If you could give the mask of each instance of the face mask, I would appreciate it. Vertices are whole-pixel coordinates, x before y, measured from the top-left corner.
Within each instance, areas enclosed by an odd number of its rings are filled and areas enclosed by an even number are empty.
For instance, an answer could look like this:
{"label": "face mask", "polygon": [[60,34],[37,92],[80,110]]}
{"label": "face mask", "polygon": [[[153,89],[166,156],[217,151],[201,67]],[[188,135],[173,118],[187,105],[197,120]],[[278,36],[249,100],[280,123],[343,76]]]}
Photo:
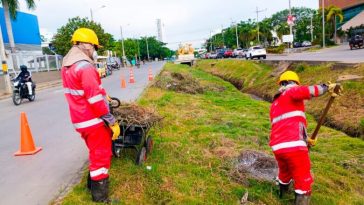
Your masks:
{"label": "face mask", "polygon": [[94,51],[92,57],[95,62],[98,58],[98,56],[97,51]]}

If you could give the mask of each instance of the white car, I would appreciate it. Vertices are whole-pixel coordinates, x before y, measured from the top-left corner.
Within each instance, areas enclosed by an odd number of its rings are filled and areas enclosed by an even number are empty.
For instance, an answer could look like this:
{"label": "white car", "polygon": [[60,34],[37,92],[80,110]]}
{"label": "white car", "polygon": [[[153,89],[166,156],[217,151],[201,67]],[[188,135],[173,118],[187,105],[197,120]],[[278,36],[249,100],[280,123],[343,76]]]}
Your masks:
{"label": "white car", "polygon": [[250,47],[246,53],[246,54],[245,58],[248,59],[246,60],[255,58],[259,59],[261,58],[266,59],[266,53],[267,55],[266,49],[260,46],[252,46],[254,47]]}
{"label": "white car", "polygon": [[308,47],[312,46],[312,43],[309,41],[303,41],[302,44],[303,47]]}
{"label": "white car", "polygon": [[243,57],[243,49],[239,48],[235,49],[234,49],[233,53],[233,57],[239,58]]}

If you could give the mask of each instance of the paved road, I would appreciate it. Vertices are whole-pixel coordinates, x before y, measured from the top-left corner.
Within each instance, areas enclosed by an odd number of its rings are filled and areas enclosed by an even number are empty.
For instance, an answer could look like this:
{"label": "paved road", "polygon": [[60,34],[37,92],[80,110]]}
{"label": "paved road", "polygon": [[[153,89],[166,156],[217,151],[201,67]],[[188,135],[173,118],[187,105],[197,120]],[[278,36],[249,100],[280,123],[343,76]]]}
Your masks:
{"label": "paved road", "polygon": [[309,52],[297,53],[285,55],[269,55],[266,60],[282,60],[305,61],[335,61],[347,63],[363,63],[364,61],[364,49],[358,49],[350,50],[349,46],[346,44],[335,47],[320,50],[316,52]]}
{"label": "paved road", "polygon": [[[29,205],[48,204],[63,189],[73,181],[77,180],[80,172],[87,161],[88,155],[87,149],[79,135],[76,133],[71,125],[66,101],[62,89],[59,87],[42,91],[37,94],[35,102],[25,102],[19,106],[14,106],[10,99],[0,101],[0,130],[1,134],[0,149],[0,204],[9,205],[21,205],[25,204]],[[110,95],[117,97],[124,101],[131,101],[136,99],[142,92],[148,83],[148,71],[147,67],[151,65],[154,76],[160,71],[164,64],[161,62],[155,62],[143,66],[139,69],[134,69],[136,83],[132,85],[128,84],[126,89],[120,89],[120,76],[122,72],[128,78],[129,74],[129,70],[125,69],[116,72],[107,78],[103,79],[103,85]],[[30,156],[16,157],[13,154],[19,149],[20,137],[20,112],[26,112],[36,146],[40,146],[44,149],[35,155]]]}

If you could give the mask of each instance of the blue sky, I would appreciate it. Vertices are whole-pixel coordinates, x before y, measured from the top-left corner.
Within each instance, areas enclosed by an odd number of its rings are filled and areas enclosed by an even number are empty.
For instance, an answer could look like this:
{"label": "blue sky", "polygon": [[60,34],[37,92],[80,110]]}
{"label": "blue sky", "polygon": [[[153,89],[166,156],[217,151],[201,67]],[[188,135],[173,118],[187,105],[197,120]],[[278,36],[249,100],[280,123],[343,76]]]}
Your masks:
{"label": "blue sky", "polygon": [[[135,37],[148,35],[153,36],[157,35],[156,19],[160,18],[163,23],[164,41],[167,42],[169,47],[175,49],[179,42],[191,42],[196,48],[210,35],[210,31],[217,31],[224,27],[230,26],[232,21],[238,21],[250,19],[256,19],[256,15],[255,11],[257,7],[261,10],[267,10],[259,14],[261,19],[283,9],[288,8],[289,0],[182,0],[135,0],[131,1],[119,0],[38,0],[37,7],[34,11],[28,11],[21,3],[21,10],[32,13],[37,15],[41,29],[41,33],[55,33],[59,27],[67,23],[68,18],[78,16],[90,18],[90,9],[92,9],[94,14],[94,20],[102,24],[106,32],[113,34],[116,39],[120,39],[120,25],[123,25],[124,37]],[[292,6],[297,7],[303,6],[313,8],[318,8],[318,0],[291,0]]]}

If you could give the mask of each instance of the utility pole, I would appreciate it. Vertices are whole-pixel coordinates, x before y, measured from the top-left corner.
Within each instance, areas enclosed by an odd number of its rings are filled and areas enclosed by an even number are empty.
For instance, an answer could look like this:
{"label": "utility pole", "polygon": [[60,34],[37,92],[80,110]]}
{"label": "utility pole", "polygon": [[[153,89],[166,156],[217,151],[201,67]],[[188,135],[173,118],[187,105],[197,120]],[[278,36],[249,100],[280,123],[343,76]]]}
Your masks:
{"label": "utility pole", "polygon": [[10,78],[8,71],[7,63],[7,59],[6,57],[4,44],[3,39],[1,27],[0,25],[0,54],[2,66],[2,69],[4,77],[6,90],[7,93],[12,93]]}
{"label": "utility pole", "polygon": [[313,42],[313,13],[311,16],[311,24],[310,28],[311,36],[311,42]]}
{"label": "utility pole", "polygon": [[[289,0],[289,16],[292,17],[291,1],[292,0]],[[288,25],[290,26],[290,35],[294,34],[293,33],[293,24]]]}
{"label": "utility pole", "polygon": [[124,45],[124,39],[123,35],[122,26],[120,26],[121,37],[122,47],[122,51],[123,55],[122,58],[123,66],[127,64],[124,63],[126,63],[126,59]]}
{"label": "utility pole", "polygon": [[147,60],[149,63],[149,57],[150,59],[149,52],[148,39],[147,35],[146,37],[146,41],[147,55]]}
{"label": "utility pole", "polygon": [[323,41],[323,48],[327,47],[325,45],[325,0],[321,0],[322,2],[322,27],[323,25],[322,30],[323,31],[322,33],[323,37],[322,35]]}
{"label": "utility pole", "polygon": [[237,32],[238,28],[238,23],[236,23],[236,28],[235,26],[236,30],[236,44],[237,48],[236,46],[237,49],[239,47],[238,34],[238,30]]}
{"label": "utility pole", "polygon": [[222,30],[221,30],[223,41],[223,46],[225,49],[225,44],[224,33],[224,29],[222,24]]}
{"label": "utility pole", "polygon": [[257,6],[256,8],[257,20],[257,24],[258,38],[258,43],[260,43],[260,32],[259,29],[260,31],[259,22],[259,13],[266,11],[268,9],[260,10],[259,10]]}
{"label": "utility pole", "polygon": [[210,30],[210,52],[212,52],[212,32]]}
{"label": "utility pole", "polygon": [[92,8],[90,8],[91,20],[92,22],[93,20],[93,13]]}

